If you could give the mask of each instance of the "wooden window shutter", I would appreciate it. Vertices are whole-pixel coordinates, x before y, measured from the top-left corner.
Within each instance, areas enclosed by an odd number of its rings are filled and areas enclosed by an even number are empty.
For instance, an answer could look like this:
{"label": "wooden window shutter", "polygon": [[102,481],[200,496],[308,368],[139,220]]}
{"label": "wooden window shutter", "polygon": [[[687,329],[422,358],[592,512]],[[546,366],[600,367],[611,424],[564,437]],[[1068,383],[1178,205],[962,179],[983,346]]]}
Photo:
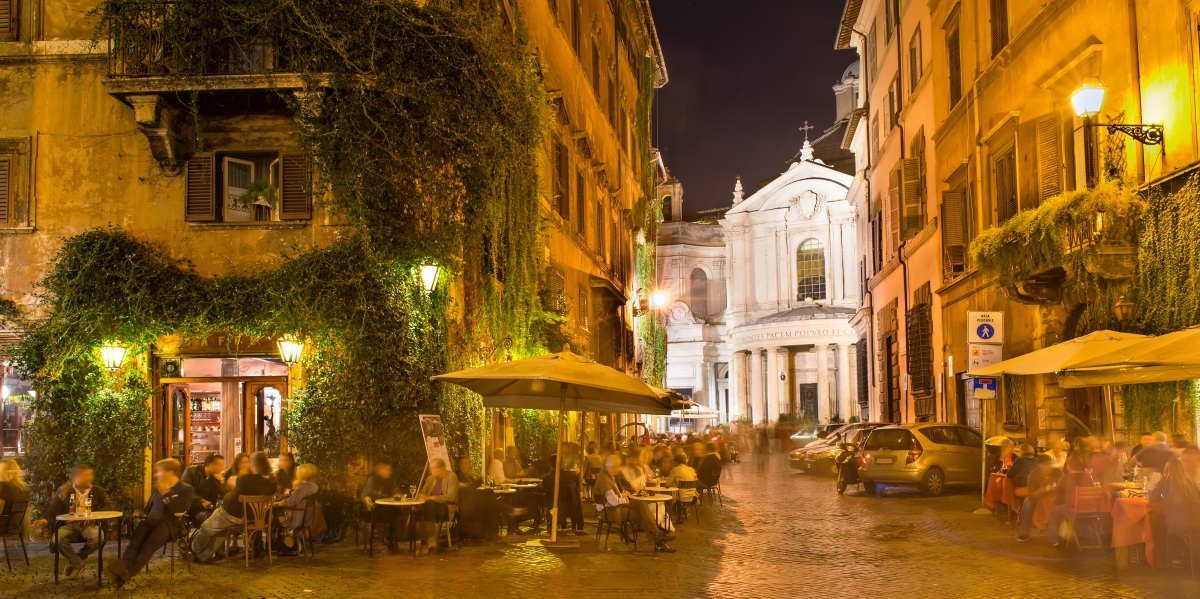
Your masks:
{"label": "wooden window shutter", "polygon": [[18,0],[0,0],[0,41],[12,41],[17,39],[18,28],[17,24],[18,8]]}
{"label": "wooden window shutter", "polygon": [[1039,118],[1036,123],[1037,160],[1038,172],[1039,200],[1044,201],[1061,193],[1063,177],[1059,125],[1056,115],[1051,114]]}
{"label": "wooden window shutter", "polygon": [[569,184],[569,158],[567,146],[561,142],[555,141],[555,158],[554,191],[556,198],[555,209],[564,220],[569,218],[570,189]]}
{"label": "wooden window shutter", "polygon": [[554,297],[554,305],[559,313],[565,312],[566,308],[565,295],[565,275],[560,271],[556,269],[554,273],[554,285],[553,289]]}
{"label": "wooden window shutter", "polygon": [[922,158],[916,157],[903,159],[900,171],[901,183],[900,192],[901,204],[900,208],[902,212],[901,217],[902,238],[905,240],[910,239],[924,228],[924,206],[922,190]]}
{"label": "wooden window shutter", "polygon": [[949,75],[949,99],[951,108],[957,105],[962,96],[962,79],[960,39],[959,30],[956,26],[946,34],[947,60]]}
{"label": "wooden window shutter", "polygon": [[582,172],[577,172],[576,183],[576,207],[577,209],[575,218],[577,234],[586,238],[587,233],[586,216],[586,182]]}
{"label": "wooden window shutter", "polygon": [[602,260],[605,246],[605,221],[603,201],[598,199],[596,206],[596,246],[597,253]]}
{"label": "wooden window shutter", "polygon": [[187,161],[185,181],[185,221],[198,222],[212,222],[218,219],[215,186],[215,176],[214,169],[215,155],[209,152],[195,154]]}
{"label": "wooden window shutter", "polygon": [[966,194],[960,190],[943,192],[941,231],[942,230],[945,273],[947,280],[953,275],[965,272],[967,260],[967,217]]}
{"label": "wooden window shutter", "polygon": [[1009,149],[996,159],[995,166],[995,200],[997,219],[997,224],[1003,223],[1016,214],[1017,210],[1017,202],[1015,172],[1015,149]]}
{"label": "wooden window shutter", "polygon": [[590,330],[590,310],[588,298],[588,293],[586,287],[580,287],[578,294],[578,309],[579,311],[578,320],[580,328],[586,330]]}
{"label": "wooden window shutter", "polygon": [[990,4],[991,29],[992,47],[992,57],[998,55],[1003,48],[1008,44],[1009,28],[1008,19],[1008,4],[1007,0],[989,0]]}
{"label": "wooden window shutter", "polygon": [[281,187],[279,195],[279,215],[281,220],[306,220],[311,218],[312,214],[310,198],[311,176],[310,163],[305,155],[297,153],[283,153],[282,158]]}
{"label": "wooden window shutter", "polygon": [[0,155],[0,226],[11,226],[13,222],[13,208],[16,183],[15,179],[16,163],[15,158],[12,154]]}
{"label": "wooden window shutter", "polygon": [[890,172],[889,191],[886,201],[885,212],[888,241],[887,254],[889,258],[896,253],[900,245],[901,229],[900,223],[901,219],[900,201],[901,197],[901,173],[899,168]]}

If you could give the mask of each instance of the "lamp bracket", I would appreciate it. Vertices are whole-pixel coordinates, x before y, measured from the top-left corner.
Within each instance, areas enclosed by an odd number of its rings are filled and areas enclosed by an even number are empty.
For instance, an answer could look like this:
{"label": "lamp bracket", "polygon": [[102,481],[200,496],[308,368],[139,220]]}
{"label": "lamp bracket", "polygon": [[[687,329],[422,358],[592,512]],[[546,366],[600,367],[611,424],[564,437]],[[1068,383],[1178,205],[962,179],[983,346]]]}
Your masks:
{"label": "lamp bracket", "polygon": [[1163,143],[1164,131],[1163,125],[1149,124],[1115,124],[1112,123],[1099,126],[1106,127],[1110,135],[1121,132],[1145,145],[1160,145]]}

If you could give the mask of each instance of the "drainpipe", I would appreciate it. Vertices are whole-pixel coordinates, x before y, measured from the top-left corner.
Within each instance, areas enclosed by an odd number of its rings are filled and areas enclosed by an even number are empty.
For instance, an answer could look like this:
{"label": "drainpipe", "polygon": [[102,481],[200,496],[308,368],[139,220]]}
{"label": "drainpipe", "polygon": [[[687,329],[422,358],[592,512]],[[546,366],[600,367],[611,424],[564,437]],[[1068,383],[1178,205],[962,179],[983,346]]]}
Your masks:
{"label": "drainpipe", "polygon": [[[898,87],[896,92],[901,93],[905,89],[903,71],[902,17],[899,12],[900,8],[899,3],[895,0],[884,0],[891,3],[895,6],[896,22],[897,74],[896,78]],[[898,259],[902,267],[904,319],[906,326],[908,317],[909,303],[909,286],[908,267],[904,257],[904,251],[909,241],[904,240],[898,249]],[[908,407],[911,397],[910,387],[911,381],[908,371],[908,363],[909,357],[906,349],[905,353],[904,374],[906,378],[903,395],[902,412]],[[906,158],[905,138],[904,125],[897,114],[897,127],[899,131],[899,148],[901,162]],[[907,343],[907,330],[904,334]],[[901,331],[897,331],[898,336]]]}
{"label": "drainpipe", "polygon": [[[1131,79],[1131,89],[1133,97],[1135,114],[1131,122],[1142,123],[1142,107],[1140,61],[1140,53],[1138,37],[1138,26],[1136,0],[1127,0],[1127,7],[1129,26],[1129,35],[1131,63],[1130,67]],[[1145,183],[1146,179],[1144,156],[1144,146],[1139,143],[1136,154],[1136,166],[1137,178],[1139,185]]]}

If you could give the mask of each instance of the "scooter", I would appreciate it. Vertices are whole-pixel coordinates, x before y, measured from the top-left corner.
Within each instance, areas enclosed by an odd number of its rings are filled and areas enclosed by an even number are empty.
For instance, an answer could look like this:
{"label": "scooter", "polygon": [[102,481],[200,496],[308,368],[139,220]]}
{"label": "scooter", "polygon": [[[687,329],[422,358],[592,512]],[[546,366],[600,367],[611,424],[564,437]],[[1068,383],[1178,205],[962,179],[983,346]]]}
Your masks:
{"label": "scooter", "polygon": [[835,457],[835,466],[837,470],[837,479],[836,488],[838,494],[844,494],[848,486],[862,483],[858,474],[861,463],[858,448],[854,442],[839,444],[840,453]]}

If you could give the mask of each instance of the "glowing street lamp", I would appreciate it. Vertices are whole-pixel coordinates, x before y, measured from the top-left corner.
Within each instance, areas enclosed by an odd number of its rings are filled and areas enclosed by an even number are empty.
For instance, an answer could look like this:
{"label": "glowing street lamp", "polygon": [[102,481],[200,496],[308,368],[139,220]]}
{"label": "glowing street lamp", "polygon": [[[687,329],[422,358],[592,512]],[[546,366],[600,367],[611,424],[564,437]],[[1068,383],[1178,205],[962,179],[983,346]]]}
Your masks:
{"label": "glowing street lamp", "polygon": [[110,372],[114,372],[119,369],[123,362],[127,352],[127,348],[112,342],[104,343],[100,348],[101,358],[106,369]]}
{"label": "glowing street lamp", "polygon": [[651,296],[651,307],[654,309],[662,309],[668,304],[669,300],[668,295],[662,291],[656,291]]}
{"label": "glowing street lamp", "polygon": [[1099,127],[1106,128],[1110,136],[1120,132],[1145,145],[1163,145],[1164,133],[1164,125],[1152,124],[1109,123],[1097,124],[1095,118],[1101,111],[1107,89],[1096,80],[1085,83],[1071,95],[1070,101],[1077,116],[1083,120],[1084,156],[1085,177],[1088,188],[1093,187],[1098,181],[1100,173],[1096,138],[1094,130]]}
{"label": "glowing street lamp", "polygon": [[278,350],[281,358],[289,367],[294,365],[299,362],[304,350],[304,344],[303,340],[294,336],[289,334],[283,336],[278,339],[277,344]]}
{"label": "glowing street lamp", "polygon": [[1077,116],[1084,119],[1089,119],[1099,114],[1105,98],[1106,88],[1098,82],[1086,83],[1072,94],[1070,100]]}
{"label": "glowing street lamp", "polygon": [[427,263],[420,266],[419,273],[422,283],[423,290],[428,294],[433,292],[436,287],[439,280],[440,272],[440,265],[433,263]]}

